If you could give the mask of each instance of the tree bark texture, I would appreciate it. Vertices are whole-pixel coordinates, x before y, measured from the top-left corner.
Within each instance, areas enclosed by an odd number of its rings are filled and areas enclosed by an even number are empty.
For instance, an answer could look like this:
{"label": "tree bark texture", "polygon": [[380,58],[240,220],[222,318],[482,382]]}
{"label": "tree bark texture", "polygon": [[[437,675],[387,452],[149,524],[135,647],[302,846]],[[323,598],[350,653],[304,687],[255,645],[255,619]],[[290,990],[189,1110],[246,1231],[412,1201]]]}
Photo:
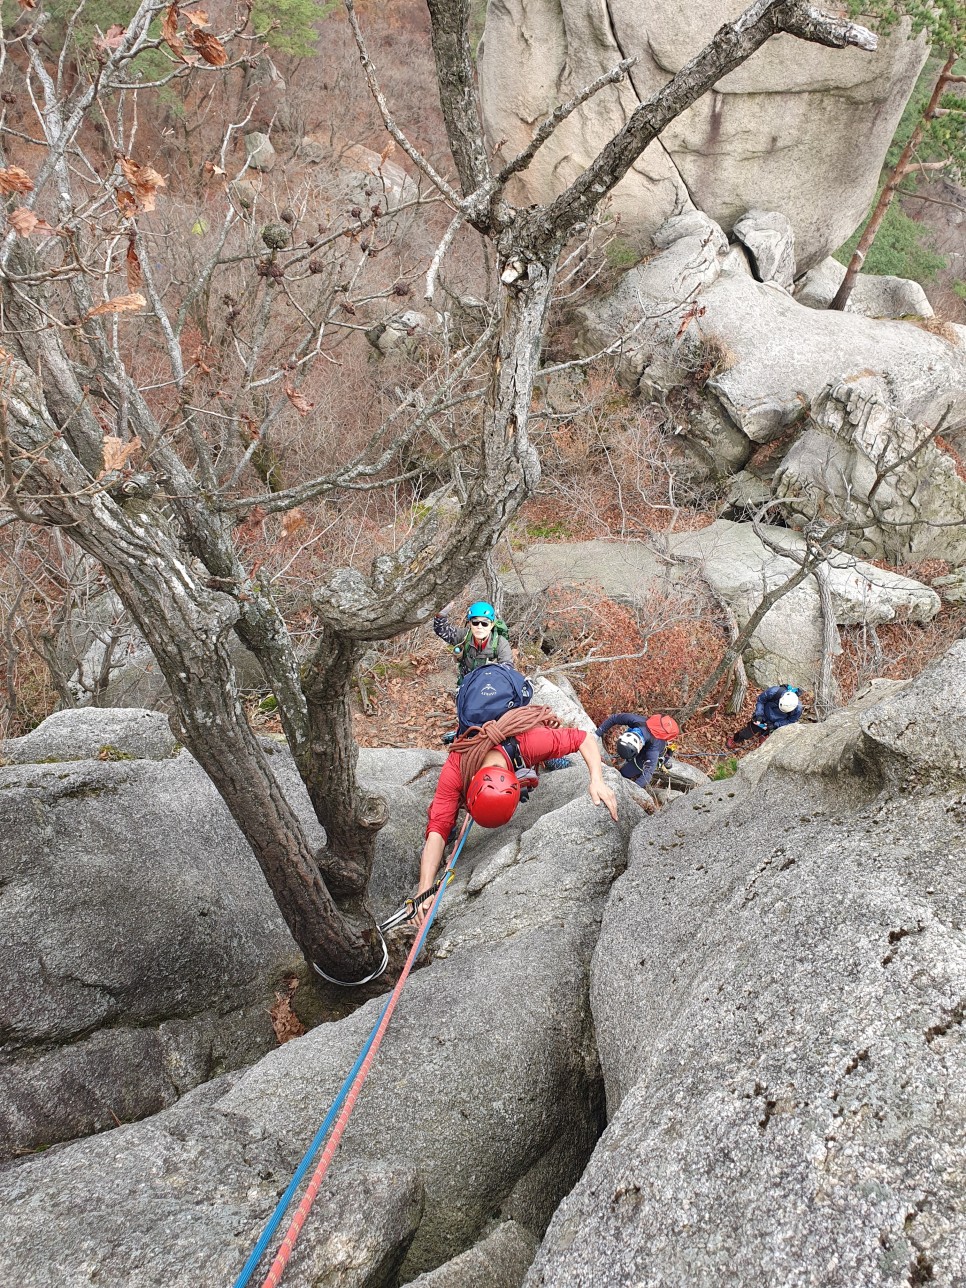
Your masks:
{"label": "tree bark texture", "polygon": [[4,365],[6,392],[3,430],[22,454],[16,462],[22,485],[37,491],[35,501],[49,521],[67,528],[75,542],[100,563],[150,646],[175,700],[179,736],[206,771],[253,850],[299,948],[330,975],[358,977],[377,965],[382,949],[370,919],[368,928],[359,927],[339,912],[324,884],[314,854],[295,815],[281,791],[240,706],[225,638],[238,619],[238,606],[229,595],[204,587],[173,541],[161,516],[139,501],[120,506],[92,483],[47,412],[38,383],[26,369],[9,359]]}

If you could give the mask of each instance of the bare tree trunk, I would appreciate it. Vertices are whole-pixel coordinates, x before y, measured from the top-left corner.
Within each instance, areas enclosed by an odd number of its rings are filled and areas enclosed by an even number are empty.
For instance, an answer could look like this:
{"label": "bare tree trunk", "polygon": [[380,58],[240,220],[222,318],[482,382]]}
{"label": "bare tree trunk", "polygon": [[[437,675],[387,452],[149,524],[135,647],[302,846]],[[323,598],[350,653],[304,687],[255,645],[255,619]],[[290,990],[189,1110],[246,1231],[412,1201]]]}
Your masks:
{"label": "bare tree trunk", "polygon": [[815,695],[814,708],[819,720],[824,720],[837,708],[839,695],[832,668],[833,657],[840,647],[840,639],[834,613],[830,583],[829,564],[823,560],[815,564],[813,571],[818,588],[822,626],[822,651],[820,668]]}
{"label": "bare tree trunk", "polygon": [[[732,689],[726,709],[729,714],[737,714],[743,706],[749,686],[747,674],[740,652],[734,660]],[[740,629],[735,615],[725,599],[719,595],[709,580],[705,578],[708,588],[724,617],[727,625],[730,645],[733,645],[739,639]]]}
{"label": "bare tree trunk", "polygon": [[327,831],[327,847],[318,857],[328,888],[340,899],[363,899],[370,879],[378,831],[387,823],[389,814],[385,799],[362,789],[356,776],[357,748],[353,735],[350,699],[352,674],[358,659],[359,644],[326,628],[310,663],[305,667],[303,685],[309,708],[310,738],[302,750],[299,768],[318,817]]}
{"label": "bare tree trunk", "polygon": [[239,615],[238,605],[230,595],[203,585],[178,550],[162,518],[149,503],[130,501],[119,505],[103,492],[89,487],[89,477],[47,415],[38,381],[11,359],[3,422],[22,454],[18,459],[21,487],[32,489],[48,522],[69,527],[73,540],[104,567],[114,588],[144,636],[173,694],[178,735],[212,780],[256,856],[296,942],[308,958],[336,977],[357,978],[377,965],[382,947],[370,917],[368,927],[357,926],[334,906],[302,827],[269,769],[266,758],[241,709],[226,640]]}
{"label": "bare tree trunk", "polygon": [[913,157],[921,139],[925,124],[932,118],[944,92],[956,60],[956,53],[950,53],[940,72],[925,110],[881,192],[872,214],[848,265],[845,277],[829,306],[833,310],[844,310],[852,292],[857,277],[903,179],[914,167]]}

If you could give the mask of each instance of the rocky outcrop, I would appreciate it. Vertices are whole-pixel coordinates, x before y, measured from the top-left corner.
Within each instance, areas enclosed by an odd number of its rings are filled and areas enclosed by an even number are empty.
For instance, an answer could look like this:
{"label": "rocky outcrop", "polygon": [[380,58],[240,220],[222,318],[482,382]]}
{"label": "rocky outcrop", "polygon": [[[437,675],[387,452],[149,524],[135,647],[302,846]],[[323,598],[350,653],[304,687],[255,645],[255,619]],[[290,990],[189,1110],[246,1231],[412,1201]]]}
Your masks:
{"label": "rocky outcrop", "polygon": [[[431,967],[413,974],[327,1182],[285,1279],[293,1284],[385,1285],[442,1267],[466,1253],[464,1284],[493,1266],[511,1284],[558,1203],[579,1175],[601,1125],[602,1100],[587,999],[589,962],[606,893],[623,864],[627,835],[640,813],[625,799],[620,827],[586,797],[586,771],[579,765],[547,776],[508,830],[473,833],[442,907]],[[247,1072],[227,1072],[147,1121],[130,1124],[13,1165],[0,1175],[0,1272],[12,1282],[72,1288],[98,1280],[138,1288],[180,1282],[231,1283],[384,1004],[377,998],[341,1021],[325,1024],[267,1055]],[[176,861],[193,869],[208,859],[192,850],[191,864],[174,854],[143,896],[156,915],[161,891],[177,880]],[[159,969],[179,951],[157,932],[151,946]],[[230,947],[237,954],[253,951],[243,930]],[[239,981],[238,959],[224,962],[221,975]],[[148,813],[145,828],[162,833],[165,825]],[[155,840],[148,862],[161,862],[163,846]],[[183,840],[205,850],[211,834]],[[64,766],[29,767],[36,778]],[[391,753],[379,752],[380,773],[391,763]],[[114,968],[114,948],[101,971]],[[166,766],[185,766],[184,753]]]}
{"label": "rocky outcrop", "polygon": [[[301,959],[252,854],[207,777],[186,751],[173,756],[174,740],[163,717],[143,710],[58,712],[32,733],[0,747],[10,765],[0,769],[0,826],[5,838],[0,865],[0,970],[4,979],[0,1056],[0,1156],[5,1158],[155,1113],[206,1079],[252,1062],[276,1044],[269,1013],[281,981]],[[366,783],[390,792],[391,822],[381,836],[370,896],[379,913],[393,908],[415,879],[432,777],[425,772],[442,758],[433,753],[362,751],[360,769]],[[313,835],[323,839],[287,750],[272,744],[273,764],[284,789]]]}
{"label": "rocky outcrop", "polygon": [[743,255],[729,249],[720,229],[703,215],[695,213],[673,217],[657,235],[664,251],[625,275],[611,296],[579,311],[583,321],[582,349],[590,355],[624,337],[622,380],[646,398],[658,400],[668,416],[668,440],[686,474],[716,481],[752,468],[757,447],[782,440],[786,451],[774,450],[765,468],[774,493],[787,501],[788,513],[851,521],[845,539],[858,554],[909,560],[932,556],[961,562],[966,524],[966,492],[953,457],[930,441],[937,428],[953,442],[966,425],[966,350],[953,329],[939,334],[914,324],[805,308],[776,283],[755,281]]}
{"label": "rocky outcrop", "polygon": [[791,290],[796,274],[794,235],[790,222],[785,215],[775,211],[752,210],[743,215],[735,224],[733,230],[734,239],[746,248],[750,258],[753,274],[760,282],[772,282],[785,289]]}
{"label": "rocky outcrop", "polygon": [[784,501],[787,511],[805,522],[819,516],[833,523],[846,515],[854,522],[849,545],[861,555],[910,562],[933,557],[961,563],[966,557],[966,478],[962,477],[957,459],[934,441],[931,432],[897,410],[888,385],[880,376],[864,375],[828,388],[815,402],[810,420],[780,463],[773,478],[774,494]]}
{"label": "rocky outcrop", "polygon": [[594,962],[592,998],[611,1121],[582,1179],[558,1211],[525,1284],[530,1288],[609,1288],[627,1284],[882,1286],[904,1283],[958,1284],[966,1277],[961,1141],[966,1127],[966,1067],[962,1058],[966,960],[962,934],[966,749],[966,643],[961,642],[914,682],[877,684],[864,700],[817,726],[783,729],[743,762],[737,778],[700,789],[634,833],[629,868],[608,905]]}
{"label": "rocky outcrop", "polygon": [[[719,520],[703,529],[664,536],[659,547],[646,544],[599,541],[532,545],[517,557],[513,570],[502,575],[507,594],[522,600],[554,588],[588,586],[618,601],[644,607],[657,595],[700,595],[702,578],[731,610],[739,626],[744,626],[767,592],[784,583],[800,566],[790,555],[804,551],[804,538],[790,529],[761,524],[762,534],[787,555],[769,548],[750,524]],[[822,657],[822,623],[819,590],[812,576],[776,602],[753,634],[744,657],[751,678],[758,684],[793,683],[813,689]],[[880,568],[841,551],[831,554],[826,570],[835,625],[880,624],[895,620],[930,621],[942,607],[938,593],[920,582]]]}
{"label": "rocky outcrop", "polygon": [[247,163],[251,169],[262,172],[267,172],[272,170],[276,164],[277,154],[268,134],[256,131],[245,135],[244,139]]}
{"label": "rocky outcrop", "polygon": [[519,1288],[536,1251],[537,1241],[531,1232],[516,1222],[504,1222],[499,1225],[477,1245],[435,1270],[419,1276],[410,1282],[414,1288]]}
{"label": "rocky outcrop", "polygon": [[[800,271],[823,259],[845,241],[864,216],[873,197],[886,150],[925,57],[923,44],[907,40],[903,29],[881,38],[877,53],[831,50],[784,36],[774,39],[666,128],[615,190],[611,210],[620,217],[622,235],[645,244],[670,215],[697,207],[728,229],[751,208],[783,211],[793,226]],[[501,160],[508,160],[528,144],[537,124],[558,106],[629,55],[636,59],[627,82],[600,92],[559,127],[516,183],[514,195],[522,204],[546,201],[579,175],[640,102],[662,87],[738,10],[720,0],[683,7],[672,0],[611,0],[607,6],[539,0],[509,0],[489,7],[479,68],[486,130]]]}
{"label": "rocky outcrop", "polygon": [[[750,524],[738,524],[720,520],[697,532],[680,534],[669,543],[677,559],[695,560],[719,598],[728,604],[740,628],[744,626],[767,592],[782,585],[796,572],[805,553],[805,539],[790,530],[762,524],[761,532],[770,544],[766,545]],[[813,575],[778,600],[753,633],[744,656],[750,678],[760,686],[789,682],[813,689],[821,666],[823,630],[819,590]],[[844,552],[836,552],[827,561],[826,574],[835,626],[876,625],[895,620],[930,621],[942,607],[936,592],[917,581],[864,562]]]}
{"label": "rocky outcrop", "polygon": [[[934,313],[923,288],[918,282],[887,275],[860,274],[856,280],[845,311],[881,318],[932,317]],[[795,286],[794,294],[799,303],[814,309],[827,309],[845,277],[846,267],[833,258],[828,258],[807,272]]]}

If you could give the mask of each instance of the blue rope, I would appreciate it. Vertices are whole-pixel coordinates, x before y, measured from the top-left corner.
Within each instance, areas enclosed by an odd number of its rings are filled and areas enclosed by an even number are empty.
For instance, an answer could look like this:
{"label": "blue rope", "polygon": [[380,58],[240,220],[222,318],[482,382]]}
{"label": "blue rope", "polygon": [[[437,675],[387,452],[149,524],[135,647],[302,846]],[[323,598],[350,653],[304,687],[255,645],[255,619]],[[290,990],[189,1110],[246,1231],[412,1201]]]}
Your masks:
{"label": "blue rope", "polygon": [[[289,1185],[278,1202],[241,1272],[234,1283],[233,1288],[245,1288],[275,1233],[331,1127],[373,1042],[389,1003],[387,999],[371,1032],[304,1156],[298,1166]],[[454,867],[472,826],[472,820],[467,816],[462,831],[444,874],[444,879],[418,937],[420,949],[432,925],[446,885],[445,878]]]}

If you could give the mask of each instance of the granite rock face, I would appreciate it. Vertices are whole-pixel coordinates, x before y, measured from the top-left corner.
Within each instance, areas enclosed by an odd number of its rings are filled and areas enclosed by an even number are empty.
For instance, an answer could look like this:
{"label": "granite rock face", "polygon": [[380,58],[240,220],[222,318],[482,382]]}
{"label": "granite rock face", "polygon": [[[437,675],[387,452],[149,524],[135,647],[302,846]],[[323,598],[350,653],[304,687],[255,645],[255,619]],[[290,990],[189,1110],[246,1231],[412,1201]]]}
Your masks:
{"label": "granite rock face", "polygon": [[[798,568],[793,555],[801,556],[805,546],[802,536],[787,528],[761,524],[761,532],[779,551],[769,548],[750,524],[718,520],[704,528],[666,537],[659,548],[648,544],[599,541],[532,545],[515,560],[514,569],[503,576],[507,594],[524,599],[564,586],[593,588],[619,602],[644,607],[657,596],[698,595],[702,580],[729,606],[739,626],[744,626],[767,592],[783,584]],[[822,660],[822,624],[819,591],[813,575],[777,601],[753,633],[743,657],[751,677],[757,684],[793,683],[813,689]],[[915,580],[872,565],[845,551],[833,552],[826,568],[835,625],[880,624],[897,620],[930,621],[941,608],[938,592]],[[713,611],[713,604],[701,601],[706,611]]]}
{"label": "granite rock face", "polygon": [[850,538],[851,547],[862,555],[911,562],[935,557],[959,564],[966,558],[966,479],[961,478],[957,460],[915,419],[898,410],[888,382],[870,373],[830,386],[814,403],[812,416],[775,471],[772,487],[789,512],[805,523],[817,515],[833,522],[846,515],[856,524]]}
{"label": "granite rock face", "polygon": [[[0,769],[0,968],[5,982],[0,1017],[0,1156],[4,1158],[155,1113],[201,1082],[251,1062],[276,1045],[269,1012],[282,981],[301,959],[250,850],[207,777],[187,751],[171,757],[175,744],[164,718],[148,711],[86,709],[55,714],[26,737],[2,744],[3,755],[16,762]],[[416,879],[425,816],[439,754],[392,751],[361,752],[361,774],[367,783],[388,792],[392,820],[381,835],[370,896],[377,912],[388,912]],[[287,750],[274,746],[273,767],[311,835],[323,840]]]}
{"label": "granite rock face", "polygon": [[[874,195],[882,161],[925,57],[925,48],[901,30],[881,39],[877,53],[827,49],[783,35],[772,40],[663,131],[615,190],[611,210],[620,216],[623,236],[646,244],[668,216],[697,206],[728,230],[750,209],[781,210],[793,226],[799,269],[806,269],[839,247],[861,221]],[[548,200],[578,176],[635,109],[695,56],[723,23],[739,16],[742,5],[718,0],[682,6],[674,0],[612,0],[607,4],[550,0],[505,0],[489,6],[479,67],[485,127],[500,160],[508,160],[527,145],[537,125],[560,104],[630,55],[637,59],[626,82],[601,91],[562,124],[517,181],[513,196],[524,205]]]}
{"label": "granite rock face", "polygon": [[[518,1283],[530,1242],[506,1236],[515,1222],[536,1239],[581,1171],[601,1127],[602,1097],[588,1004],[588,968],[607,891],[624,862],[627,838],[638,813],[624,797],[620,826],[589,801],[583,765],[549,775],[506,830],[473,833],[444,901],[433,944],[434,961],[410,979],[323,1192],[290,1266],[285,1282],[377,1288],[429,1272],[469,1252],[468,1268],[508,1263]],[[379,1014],[380,998],[273,1051],[245,1072],[227,1072],[144,1122],[129,1124],[12,1165],[0,1174],[0,1273],[12,1282],[73,1288],[93,1282],[123,1282],[128,1286],[232,1282]],[[504,1224],[494,1244],[493,1218]],[[435,774],[420,777],[431,791]]]}
{"label": "granite rock face", "polygon": [[[889,275],[859,274],[844,311],[882,318],[931,317],[935,314],[923,288],[918,282]],[[794,294],[799,303],[814,309],[827,309],[845,276],[846,267],[831,257],[812,268],[796,284]]]}
{"label": "granite rock face", "polygon": [[[844,539],[857,555],[913,562],[928,557],[961,563],[966,555],[966,489],[954,455],[932,440],[938,430],[955,451],[966,428],[966,345],[953,327],[927,329],[914,323],[804,307],[777,282],[755,280],[744,256],[705,215],[694,213],[672,217],[656,236],[662,249],[644,265],[625,273],[610,296],[579,309],[581,351],[592,355],[622,339],[622,383],[659,408],[675,470],[693,480],[720,485],[735,475],[762,483],[796,522],[848,520]],[[758,449],[776,443],[770,454]]]}
{"label": "granite rock face", "polygon": [[743,761],[737,778],[699,789],[635,831],[628,870],[608,904],[594,963],[592,999],[611,1121],[581,1181],[558,1210],[525,1284],[530,1288],[621,1288],[625,1285],[821,1285],[844,1288],[930,1283],[953,1286],[966,1278],[965,1186],[960,1157],[966,1118],[964,893],[966,797],[966,643],[960,642],[915,682],[876,684],[866,698],[822,724],[781,730]]}

